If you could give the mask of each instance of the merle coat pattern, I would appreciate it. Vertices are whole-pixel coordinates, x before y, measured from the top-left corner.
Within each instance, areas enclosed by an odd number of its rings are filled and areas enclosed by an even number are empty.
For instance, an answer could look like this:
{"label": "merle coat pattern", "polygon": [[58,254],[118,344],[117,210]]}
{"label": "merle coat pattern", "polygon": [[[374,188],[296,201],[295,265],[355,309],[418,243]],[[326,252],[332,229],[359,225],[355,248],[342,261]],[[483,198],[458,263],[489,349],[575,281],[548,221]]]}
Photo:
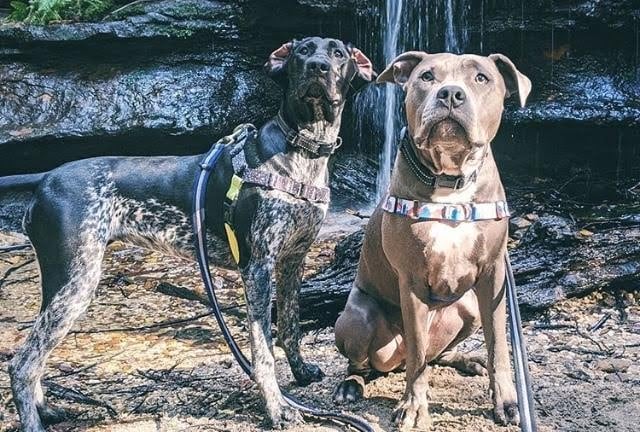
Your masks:
{"label": "merle coat pattern", "polygon": [[[41,310],[26,341],[10,362],[9,370],[14,398],[24,431],[44,431],[44,425],[60,420],[65,414],[47,405],[41,385],[41,380],[47,358],[90,304],[100,278],[102,258],[109,242],[119,240],[192,259],[195,253],[190,216],[192,205],[192,186],[203,155],[182,157],[102,157],[68,163],[46,174],[24,176],[24,187],[34,186],[34,194],[24,219],[24,226],[35,249],[40,267],[43,297]],[[272,279],[276,279],[279,336],[295,378],[301,386],[323,379],[322,370],[302,359],[299,349],[298,295],[304,258],[323,221],[328,206],[295,198],[283,192],[244,185],[233,215],[242,257],[239,265],[245,286],[254,377],[264,399],[269,420],[276,428],[301,421],[300,413],[285,404],[276,380],[272,350],[270,304],[273,290]],[[321,141],[336,141],[346,94],[354,82],[372,80],[371,62],[359,50],[334,39],[306,38],[285,44],[273,53],[265,66],[268,73],[282,85],[285,94],[280,112],[291,127],[306,131]],[[246,153],[249,166],[287,176],[304,183],[319,186],[328,185],[328,156],[319,156],[289,144],[275,121],[271,119],[259,131],[258,138],[247,144]],[[213,265],[227,268],[235,266],[224,234],[222,202],[233,172],[230,157],[225,152],[212,175],[207,190],[207,224],[210,259]],[[19,186],[22,179],[14,177],[0,179],[0,187]]]}

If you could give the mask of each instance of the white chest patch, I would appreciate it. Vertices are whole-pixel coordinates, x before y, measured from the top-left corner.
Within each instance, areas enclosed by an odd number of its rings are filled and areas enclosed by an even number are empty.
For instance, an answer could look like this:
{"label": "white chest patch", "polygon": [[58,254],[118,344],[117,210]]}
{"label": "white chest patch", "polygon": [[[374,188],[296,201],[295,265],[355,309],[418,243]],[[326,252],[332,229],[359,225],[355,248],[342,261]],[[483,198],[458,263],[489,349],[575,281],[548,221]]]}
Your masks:
{"label": "white chest patch", "polygon": [[437,260],[438,265],[428,267],[432,269],[428,276],[428,284],[433,289],[447,294],[454,293],[461,289],[469,288],[459,286],[461,280],[465,279],[466,276],[476,272],[476,268],[471,261],[478,234],[477,227],[472,223],[462,223],[455,225],[450,225],[443,223],[436,223],[429,232],[430,240],[428,248],[424,253],[428,260]]}
{"label": "white chest patch", "polygon": [[444,223],[436,223],[428,233],[433,241],[431,251],[425,252],[439,253],[447,255],[456,255],[464,250],[471,251],[477,234],[477,228],[471,223],[462,223],[455,225],[451,225]]}

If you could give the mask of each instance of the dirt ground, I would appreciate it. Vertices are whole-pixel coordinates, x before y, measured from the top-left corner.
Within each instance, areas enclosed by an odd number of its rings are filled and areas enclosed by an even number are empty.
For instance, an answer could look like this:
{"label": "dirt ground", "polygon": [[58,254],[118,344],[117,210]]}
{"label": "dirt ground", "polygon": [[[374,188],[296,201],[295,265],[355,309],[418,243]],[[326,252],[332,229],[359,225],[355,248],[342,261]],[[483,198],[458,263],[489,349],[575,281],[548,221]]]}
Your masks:
{"label": "dirt ground", "polygon": [[[235,364],[205,304],[195,264],[115,243],[107,253],[102,280],[90,309],[49,359],[44,381],[49,401],[70,411],[69,420],[48,429],[52,431],[219,431],[246,432],[264,430],[264,410],[256,388]],[[526,317],[525,326],[540,431],[640,431],[640,358],[640,312],[638,292],[624,292],[621,297],[604,292],[562,302],[546,312]],[[18,424],[6,372],[8,361],[27,335],[40,304],[38,273],[31,249],[0,255],[0,430],[16,431]],[[520,429],[499,427],[493,424],[487,378],[463,376],[451,368],[434,366],[430,376],[433,431],[515,431]],[[325,408],[332,408],[331,397],[334,387],[344,375],[346,364],[333,345],[332,327],[306,333],[302,349],[307,358],[321,366],[327,376],[323,381],[300,389],[294,383],[281,350],[276,348],[278,377],[285,389],[301,399]],[[366,399],[348,408],[369,421],[379,430],[393,430],[388,419],[404,388],[404,374],[396,372],[372,382],[367,388]],[[246,352],[247,343],[241,286],[236,272],[215,273],[230,325]],[[307,273],[311,274],[330,260],[339,231],[329,227],[308,258]],[[307,423],[292,431],[344,430],[339,426],[307,418]],[[461,346],[461,350],[484,352],[481,334],[476,334]],[[0,243],[21,242],[21,238],[0,234]],[[589,329],[601,320],[606,320],[598,330]]]}

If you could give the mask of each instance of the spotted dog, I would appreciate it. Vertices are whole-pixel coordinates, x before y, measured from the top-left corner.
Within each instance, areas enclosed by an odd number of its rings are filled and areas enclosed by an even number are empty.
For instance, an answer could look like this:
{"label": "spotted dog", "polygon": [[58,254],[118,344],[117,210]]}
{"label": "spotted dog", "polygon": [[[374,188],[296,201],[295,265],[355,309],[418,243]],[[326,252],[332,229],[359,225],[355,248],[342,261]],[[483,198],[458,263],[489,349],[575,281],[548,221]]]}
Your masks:
{"label": "spotted dog", "polygon": [[[44,425],[61,420],[65,415],[45,402],[41,381],[47,358],[90,304],[101,275],[101,265],[106,246],[115,239],[191,259],[195,252],[190,215],[193,203],[192,186],[203,155],[180,157],[100,157],[68,163],[48,173],[0,179],[0,187],[33,188],[33,196],[24,219],[24,226],[36,252],[41,273],[42,307],[29,335],[10,363],[9,370],[14,398],[24,432],[44,431]],[[327,211],[328,200],[315,200],[307,193],[245,182],[235,203],[231,217],[238,240],[241,258],[238,266],[245,286],[254,377],[265,402],[268,418],[274,427],[300,422],[300,414],[284,402],[276,380],[272,350],[270,306],[274,279],[279,313],[278,335],[295,378],[301,386],[321,380],[324,373],[316,366],[304,361],[299,350],[300,333],[298,297],[304,258],[316,236]],[[284,96],[278,116],[261,127],[256,137],[245,145],[246,164],[251,168],[280,179],[285,184],[302,184],[304,190],[327,190],[329,157],[340,143],[338,136],[345,99],[350,88],[373,78],[372,64],[360,50],[338,40],[312,37],[286,43],[271,54],[265,66],[267,73],[283,86]],[[235,268],[224,228],[225,215],[223,203],[234,171],[231,156],[227,150],[220,159],[207,187],[207,222],[209,259],[214,265],[225,268]]]}
{"label": "spotted dog", "polygon": [[[428,395],[428,364],[435,361],[472,373],[488,374],[496,422],[504,424],[518,424],[519,418],[506,338],[505,293],[503,287],[508,229],[505,193],[490,145],[499,128],[505,97],[517,93],[523,106],[532,84],[505,55],[480,56],[407,52],[396,58],[378,78],[378,82],[396,83],[403,88],[408,126],[397,156],[387,197],[380,202],[368,223],[356,278],[345,309],[335,325],[336,345],[349,361],[348,378],[337,387],[334,398],[339,404],[362,398],[365,382],[380,373],[406,366],[406,390],[393,415],[394,422],[403,430],[429,428]],[[488,354],[487,362],[455,351],[455,346],[478,329],[482,323]]]}

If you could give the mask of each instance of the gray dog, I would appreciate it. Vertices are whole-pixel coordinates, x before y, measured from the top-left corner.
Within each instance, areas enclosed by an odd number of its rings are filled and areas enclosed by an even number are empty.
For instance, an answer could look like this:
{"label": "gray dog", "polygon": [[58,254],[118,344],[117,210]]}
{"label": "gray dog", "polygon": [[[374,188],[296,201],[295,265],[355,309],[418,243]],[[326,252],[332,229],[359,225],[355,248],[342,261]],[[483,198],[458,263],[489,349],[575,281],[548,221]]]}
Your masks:
{"label": "gray dog", "polygon": [[[348,378],[338,386],[334,398],[337,403],[353,401],[362,396],[365,382],[379,372],[388,372],[406,365],[406,391],[394,413],[394,422],[402,429],[429,427],[427,366],[432,360],[472,373],[489,373],[496,422],[514,424],[519,422],[515,389],[512,380],[506,337],[505,295],[503,287],[508,226],[504,191],[490,146],[500,124],[504,98],[517,92],[523,106],[531,88],[531,82],[503,55],[478,56],[408,52],[398,56],[379,77],[377,82],[395,82],[404,88],[408,132],[396,159],[388,196],[379,204],[368,223],[356,279],[345,310],[336,323],[336,345],[349,360]],[[482,359],[468,357],[452,350],[456,345],[478,329],[483,326],[488,355],[487,371]]]}
{"label": "gray dog", "polygon": [[[329,199],[327,166],[329,157],[340,144],[339,133],[342,112],[348,90],[358,81],[371,81],[373,74],[371,63],[361,51],[338,40],[314,37],[287,43],[272,53],[266,65],[267,72],[283,86],[285,96],[278,116],[264,125],[244,146],[244,183],[230,216],[239,243],[241,272],[246,290],[250,338],[255,380],[264,398],[269,420],[275,428],[301,421],[300,413],[284,402],[276,380],[272,350],[270,305],[273,290],[272,277],[276,279],[279,337],[297,382],[303,385],[323,379],[323,373],[317,366],[304,362],[299,350],[298,294],[304,258],[325,216]],[[14,398],[24,431],[44,431],[44,424],[59,420],[63,413],[48,406],[44,399],[41,380],[46,360],[90,303],[100,278],[102,257],[109,242],[119,240],[192,259],[195,251],[190,216],[193,202],[192,186],[203,155],[183,157],[104,157],[72,162],[45,174],[0,179],[0,187],[32,187],[35,192],[24,219],[24,226],[36,251],[42,279],[42,308],[26,341],[11,361],[9,370]],[[225,213],[223,203],[236,165],[227,148],[212,175],[208,187],[207,228],[210,240],[208,247],[211,262],[219,267],[236,268],[224,230]]]}

